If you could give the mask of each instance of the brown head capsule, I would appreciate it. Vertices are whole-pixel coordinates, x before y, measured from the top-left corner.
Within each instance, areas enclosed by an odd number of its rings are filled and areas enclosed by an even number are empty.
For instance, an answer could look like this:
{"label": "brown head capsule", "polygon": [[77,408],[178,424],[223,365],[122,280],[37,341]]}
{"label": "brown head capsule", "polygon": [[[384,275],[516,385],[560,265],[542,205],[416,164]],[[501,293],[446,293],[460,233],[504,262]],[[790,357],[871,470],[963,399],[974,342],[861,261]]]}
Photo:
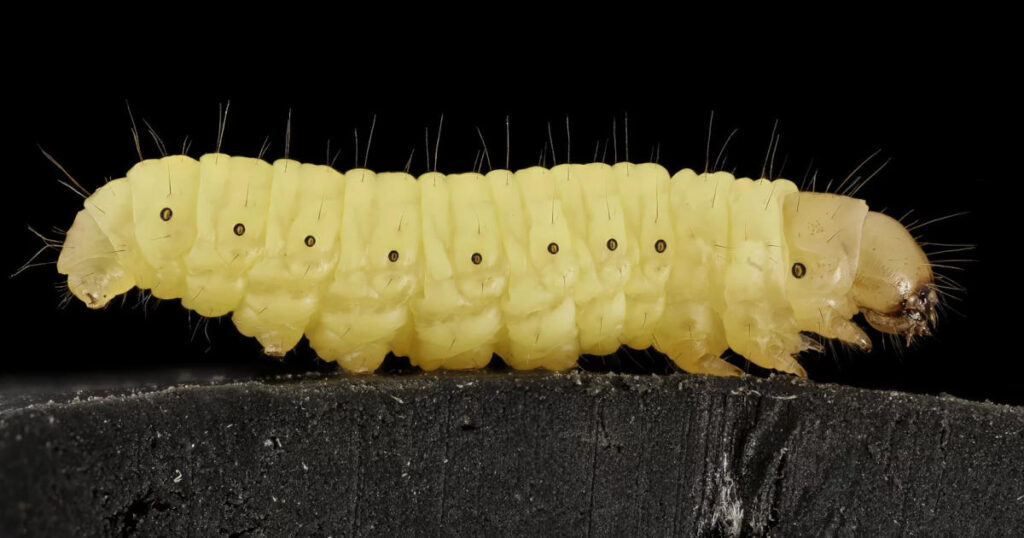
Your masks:
{"label": "brown head capsule", "polygon": [[899,221],[881,213],[869,212],[864,222],[858,267],[852,291],[853,298],[868,322],[876,329],[885,333],[905,335],[909,340],[914,336],[931,334],[930,325],[935,323],[938,295],[934,287],[934,275],[926,255],[911,234]]}

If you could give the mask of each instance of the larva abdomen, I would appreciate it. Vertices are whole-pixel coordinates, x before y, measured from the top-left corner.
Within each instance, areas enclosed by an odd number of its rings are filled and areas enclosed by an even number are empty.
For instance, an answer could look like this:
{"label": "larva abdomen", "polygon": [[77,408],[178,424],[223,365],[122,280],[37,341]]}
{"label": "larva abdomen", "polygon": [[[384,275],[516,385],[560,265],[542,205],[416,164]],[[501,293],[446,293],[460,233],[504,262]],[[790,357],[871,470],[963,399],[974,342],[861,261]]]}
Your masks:
{"label": "larva abdomen", "polygon": [[[257,338],[268,354],[283,355],[306,335],[319,356],[356,372],[374,371],[390,350],[424,369],[483,367],[495,352],[514,368],[563,370],[574,366],[580,354],[608,354],[624,344],[636,348],[656,347],[688,371],[735,375],[740,371],[719,357],[728,347],[764,367],[805,374],[793,356],[809,346],[799,331],[811,331],[857,343],[867,337],[848,320],[860,306],[852,297],[879,293],[855,286],[867,206],[862,201],[837,195],[802,193],[788,180],[736,179],[728,173],[697,174],[688,168],[672,176],[657,163],[577,164],[451,175],[380,173],[358,168],[342,174],[329,167],[281,159],[271,165],[257,159],[207,153],[197,161],[183,155],[144,161],[88,198],[58,264],[73,292],[95,308],[134,285],[151,288],[157,298],[181,298],[183,305],[208,317],[232,313],[240,333]],[[877,223],[903,248],[893,259],[906,258],[914,268],[920,249],[909,235]],[[931,272],[911,275],[913,295],[929,292]],[[883,264],[871,270],[885,273],[893,288],[908,288]],[[882,316],[911,316],[902,305],[875,311]],[[81,270],[83,249],[89,252],[88,271]]]}

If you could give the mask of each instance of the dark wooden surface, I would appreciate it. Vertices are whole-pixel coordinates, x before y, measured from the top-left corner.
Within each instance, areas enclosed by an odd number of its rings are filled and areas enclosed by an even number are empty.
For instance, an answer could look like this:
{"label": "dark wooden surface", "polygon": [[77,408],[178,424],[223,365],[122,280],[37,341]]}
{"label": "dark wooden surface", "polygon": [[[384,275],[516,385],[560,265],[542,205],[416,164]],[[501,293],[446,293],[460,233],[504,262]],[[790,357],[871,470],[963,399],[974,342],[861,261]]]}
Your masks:
{"label": "dark wooden surface", "polygon": [[355,377],[324,375],[259,379],[239,372],[165,370],[115,379],[99,377],[48,382],[8,377],[0,385],[0,535],[62,536],[187,535],[217,536],[514,535],[605,536],[644,535],[733,536],[801,536],[1012,535],[1024,527],[1024,408],[809,382],[786,377],[726,379],[681,374],[661,376],[577,373],[562,375],[495,373]]}

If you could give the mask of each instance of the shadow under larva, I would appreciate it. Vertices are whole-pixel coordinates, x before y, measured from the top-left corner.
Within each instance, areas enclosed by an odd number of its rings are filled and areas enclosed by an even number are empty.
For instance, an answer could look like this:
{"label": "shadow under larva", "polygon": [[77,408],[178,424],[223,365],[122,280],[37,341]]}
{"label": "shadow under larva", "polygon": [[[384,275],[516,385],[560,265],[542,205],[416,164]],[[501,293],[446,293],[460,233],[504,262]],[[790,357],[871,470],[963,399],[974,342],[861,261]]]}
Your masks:
{"label": "shadow under larva", "polygon": [[906,338],[929,334],[939,301],[931,263],[915,239],[898,220],[870,210],[863,200],[839,194],[802,191],[791,180],[738,178],[727,172],[668,171],[659,164],[622,162],[534,166],[516,170],[490,169],[458,174],[377,172],[361,166],[342,172],[326,165],[209,153],[195,159],[182,154],[144,160],[89,195],[67,234],[57,265],[73,295],[92,308],[100,308],[134,287],[146,289],[157,299],[180,299],[184,306],[206,317],[229,315],[241,333],[256,338],[268,355],[283,355],[305,337],[319,356],[354,372],[373,372],[390,351],[425,370],[482,368],[497,354],[512,368],[562,370],[574,367],[582,354],[610,354],[622,347],[659,350],[687,372],[740,376],[741,370],[721,358],[728,348],[761,367],[807,376],[796,355],[822,347],[808,332],[868,350],[871,338],[851,319],[860,312],[874,329]]}

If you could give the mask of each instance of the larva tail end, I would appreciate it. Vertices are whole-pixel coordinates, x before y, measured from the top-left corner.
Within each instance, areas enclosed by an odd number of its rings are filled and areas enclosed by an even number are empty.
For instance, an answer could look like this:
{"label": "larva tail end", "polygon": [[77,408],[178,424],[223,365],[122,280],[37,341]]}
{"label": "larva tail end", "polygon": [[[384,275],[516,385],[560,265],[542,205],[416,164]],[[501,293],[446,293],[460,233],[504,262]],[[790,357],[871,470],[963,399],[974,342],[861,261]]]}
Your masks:
{"label": "larva tail end", "polygon": [[79,212],[69,231],[57,262],[58,272],[68,275],[68,288],[71,293],[92,309],[104,308],[114,297],[126,292],[135,286],[135,280],[121,264],[113,247],[110,242],[86,210]]}

